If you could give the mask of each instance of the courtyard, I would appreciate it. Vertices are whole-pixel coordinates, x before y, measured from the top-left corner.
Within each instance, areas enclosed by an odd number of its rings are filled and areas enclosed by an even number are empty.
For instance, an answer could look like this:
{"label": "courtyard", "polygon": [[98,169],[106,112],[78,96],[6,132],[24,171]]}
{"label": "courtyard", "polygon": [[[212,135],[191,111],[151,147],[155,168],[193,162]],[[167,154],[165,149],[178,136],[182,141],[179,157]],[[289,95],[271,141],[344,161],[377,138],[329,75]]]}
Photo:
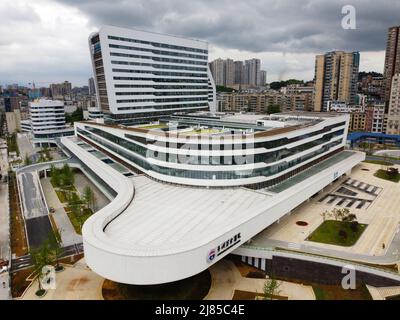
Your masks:
{"label": "courtyard", "polygon": [[[256,236],[251,241],[252,245],[274,246],[285,245],[285,248],[296,250],[306,247],[311,247],[314,253],[324,254],[324,249],[333,249],[341,252],[375,256],[382,256],[386,254],[390,244],[399,231],[400,213],[400,189],[397,184],[374,176],[375,172],[381,169],[381,165],[363,162],[355,167],[350,175],[340,178],[303,204]],[[325,221],[321,214],[334,208],[348,208],[351,213],[355,214],[359,223],[368,225],[354,245],[348,246],[335,245],[308,241],[307,238]],[[399,252],[395,250],[392,254],[400,258]],[[298,225],[299,221],[305,222]]]}

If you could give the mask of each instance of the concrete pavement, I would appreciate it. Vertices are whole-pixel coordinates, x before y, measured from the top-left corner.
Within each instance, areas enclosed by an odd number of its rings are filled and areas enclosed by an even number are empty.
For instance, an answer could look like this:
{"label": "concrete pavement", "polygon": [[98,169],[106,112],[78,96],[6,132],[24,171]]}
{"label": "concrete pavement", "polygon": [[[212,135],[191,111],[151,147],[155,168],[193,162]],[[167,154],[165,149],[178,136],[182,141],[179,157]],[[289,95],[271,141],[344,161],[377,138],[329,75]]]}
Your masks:
{"label": "concrete pavement", "polygon": [[[345,179],[340,180],[326,188],[319,195],[295,209],[291,214],[284,217],[279,222],[272,225],[251,240],[250,245],[271,248],[280,248],[362,262],[378,264],[393,264],[400,261],[400,185],[395,183],[378,178],[373,175],[381,166],[373,164],[362,163],[351,173],[350,178],[376,186],[382,189],[370,205],[359,209],[352,207],[349,211],[357,215],[358,221],[369,225],[354,246],[345,247],[308,241],[306,239],[323,221],[321,213],[326,210],[330,210],[338,205],[335,201],[331,204],[320,200],[327,194],[331,194],[341,186]],[[308,226],[300,226],[296,224],[297,220],[307,222]],[[361,198],[365,196],[360,193]]]}
{"label": "concrete pavement", "polygon": [[54,220],[61,235],[63,246],[67,246],[82,242],[82,236],[76,233],[74,228],[67,214],[64,209],[63,205],[60,201],[52,185],[51,186],[50,178],[45,178],[40,180],[41,181],[46,200],[49,206],[54,208],[55,212],[51,214]]}
{"label": "concrete pavement", "polygon": [[76,174],[75,175],[75,182],[74,184],[79,193],[82,195],[84,192],[85,187],[89,186],[93,191],[95,198],[96,206],[95,211],[101,210],[104,207],[110,203],[109,199],[99,190],[97,186],[92,183],[83,173],[78,173]]}
{"label": "concrete pavement", "polygon": [[[232,300],[235,290],[247,291],[261,294],[265,291],[263,289],[266,279],[256,279],[243,277],[233,262],[225,259],[223,259],[212,266],[209,270],[212,276],[212,283],[208,294],[205,298],[205,300]],[[279,286],[280,293],[278,295],[288,297],[289,300],[315,300],[315,295],[312,287],[284,281],[280,281],[280,288]]]}
{"label": "concrete pavement", "polygon": [[31,156],[35,153],[35,152],[27,134],[23,133],[19,133],[17,136],[17,142],[20,153],[20,157],[21,156],[23,160],[27,154],[29,158]]}
{"label": "concrete pavement", "polygon": [[73,266],[65,266],[65,270],[59,273],[56,273],[56,289],[48,290],[46,295],[44,297],[40,298],[35,295],[38,285],[36,280],[29,287],[21,299],[24,300],[103,300],[102,293],[102,287],[104,279],[89,269],[86,264],[83,258]]}

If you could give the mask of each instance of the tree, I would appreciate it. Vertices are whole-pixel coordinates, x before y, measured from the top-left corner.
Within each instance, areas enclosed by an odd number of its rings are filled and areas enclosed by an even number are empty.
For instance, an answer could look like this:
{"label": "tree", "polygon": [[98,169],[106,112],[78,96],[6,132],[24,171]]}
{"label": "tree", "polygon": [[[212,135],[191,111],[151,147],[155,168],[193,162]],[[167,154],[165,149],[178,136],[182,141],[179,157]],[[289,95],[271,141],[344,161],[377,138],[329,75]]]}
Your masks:
{"label": "tree", "polygon": [[70,186],[74,184],[74,175],[72,170],[68,164],[64,164],[63,168],[61,170],[61,185],[64,186]]}
{"label": "tree", "polygon": [[96,201],[94,193],[92,189],[88,186],[87,185],[84,189],[83,194],[83,198],[86,205],[89,208],[93,211],[94,211],[95,203]]}
{"label": "tree", "polygon": [[53,252],[53,254],[55,262],[55,269],[56,271],[60,271],[64,269],[59,263],[59,259],[62,254],[64,251],[62,245],[61,232],[57,227],[53,232],[53,234],[49,237],[49,241],[50,247]]}
{"label": "tree", "polygon": [[80,230],[82,227],[82,208],[82,201],[78,195],[74,191],[72,194],[71,192],[71,196],[69,199],[69,204],[68,204],[71,209],[71,210],[74,215],[79,221]]}
{"label": "tree", "polygon": [[235,92],[235,90],[231,88],[225,86],[219,85],[216,86],[216,91],[219,92]]}
{"label": "tree", "polygon": [[265,295],[264,299],[267,300],[272,300],[273,298],[273,296],[279,295],[281,283],[274,278],[272,277],[270,277],[264,284],[264,295]]}
{"label": "tree", "polygon": [[274,104],[269,104],[267,108],[267,112],[268,114],[272,114],[281,112],[281,108],[280,105]]}
{"label": "tree", "polygon": [[51,180],[52,185],[56,187],[59,187],[61,182],[61,179],[59,171],[54,165],[53,163],[50,168]]}
{"label": "tree", "polygon": [[327,210],[325,210],[325,211],[321,213],[321,215],[323,219],[323,221],[324,221],[331,216],[330,212]]}
{"label": "tree", "polygon": [[75,111],[70,114],[68,113],[65,114],[65,119],[67,123],[71,123],[72,124],[76,121],[82,121],[83,119],[83,109],[81,108],[77,108]]}
{"label": "tree", "polygon": [[282,87],[286,87],[287,85],[294,84],[303,84],[304,82],[305,81],[294,79],[291,79],[287,80],[271,82],[270,84],[270,88],[274,90],[278,90],[282,88]]}
{"label": "tree", "polygon": [[25,155],[24,164],[27,166],[31,164],[32,162],[27,153]]}
{"label": "tree", "polygon": [[47,265],[51,265],[53,260],[52,259],[52,251],[50,247],[49,240],[43,242],[41,246],[37,248],[30,248],[30,254],[32,261],[34,270],[33,273],[34,277],[38,279],[38,289],[35,294],[42,297],[45,292],[42,286],[43,273],[42,272],[43,268]]}
{"label": "tree", "polygon": [[338,232],[340,238],[345,239],[347,238],[347,233],[346,231],[341,229],[340,231],[339,229],[339,234]]}

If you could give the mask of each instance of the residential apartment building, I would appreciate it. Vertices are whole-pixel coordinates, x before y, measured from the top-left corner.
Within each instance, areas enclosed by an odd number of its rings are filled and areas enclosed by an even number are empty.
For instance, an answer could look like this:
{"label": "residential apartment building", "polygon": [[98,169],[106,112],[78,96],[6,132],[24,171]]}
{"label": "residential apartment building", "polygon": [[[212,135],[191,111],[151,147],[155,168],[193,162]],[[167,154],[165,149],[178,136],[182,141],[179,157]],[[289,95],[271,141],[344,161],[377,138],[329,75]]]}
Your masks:
{"label": "residential apartment building", "polygon": [[89,95],[95,95],[96,91],[95,88],[95,84],[94,79],[92,76],[90,79],[89,77],[88,83]]}
{"label": "residential apartment building", "polygon": [[220,86],[224,86],[226,81],[225,80],[226,77],[225,72],[225,60],[218,58],[210,63],[210,68],[216,85]]}
{"label": "residential apartment building", "polygon": [[244,83],[244,78],[243,80],[245,70],[244,69],[244,65],[243,61],[236,61],[234,62],[235,70],[235,84],[239,84],[239,85]]}
{"label": "residential apartment building", "polygon": [[292,93],[294,94],[284,94],[277,92],[271,92],[264,93],[247,93],[243,92],[225,93],[219,93],[217,96],[217,100],[218,106],[217,111],[222,112],[246,112],[267,113],[267,109],[269,105],[279,105],[282,112],[287,111],[308,111],[312,110],[312,95],[308,94]]}
{"label": "residential apartment building", "polygon": [[190,112],[202,110],[214,110],[215,85],[208,66],[208,46],[207,42],[166,35],[111,26],[103,26],[99,31],[89,36],[89,43],[95,80],[98,103],[107,123],[122,124],[144,123],[164,117],[176,112]]}
{"label": "residential apartment building", "polygon": [[316,56],[315,71],[314,105],[314,111],[326,111],[328,101],[342,101],[351,104],[355,104],[356,100],[358,73],[360,56],[358,52],[353,52],[333,51],[325,54]]}
{"label": "residential apartment building", "polygon": [[267,83],[267,71],[263,70],[261,70],[260,73],[260,86],[265,86]]}
{"label": "residential apartment building", "polygon": [[387,117],[387,124],[386,133],[391,134],[400,134],[400,73],[397,73],[392,77],[391,92]]}
{"label": "residential apartment building", "polygon": [[241,88],[265,86],[266,82],[266,75],[267,75],[265,70],[260,70],[261,64],[261,60],[255,58],[243,61],[234,61],[231,59],[223,59],[219,58],[211,62],[210,66],[216,85]]}
{"label": "residential apartment building", "polygon": [[260,59],[256,59],[254,58],[249,60],[245,60],[245,72],[247,75],[247,80],[249,80],[243,84],[247,84],[250,86],[259,86],[261,83],[261,78],[260,71],[261,63]]}
{"label": "residential apartment building", "polygon": [[52,84],[50,85],[51,97],[54,99],[66,100],[70,100],[71,98],[72,89],[72,85],[70,82],[66,81],[62,82],[64,83],[56,84]]}
{"label": "residential apartment building", "polygon": [[391,94],[392,79],[395,74],[400,73],[400,26],[395,26],[388,29],[386,51],[385,56],[384,73],[383,77],[384,85],[384,100],[386,104],[386,108],[390,107],[389,106],[389,102]]}

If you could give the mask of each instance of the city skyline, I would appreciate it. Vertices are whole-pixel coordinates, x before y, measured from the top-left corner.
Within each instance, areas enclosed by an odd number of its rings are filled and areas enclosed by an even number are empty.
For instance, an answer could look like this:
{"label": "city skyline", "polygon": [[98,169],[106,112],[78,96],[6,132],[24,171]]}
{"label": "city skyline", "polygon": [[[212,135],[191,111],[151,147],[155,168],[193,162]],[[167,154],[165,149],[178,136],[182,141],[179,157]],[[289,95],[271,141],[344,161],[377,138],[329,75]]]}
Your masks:
{"label": "city skyline", "polygon": [[[321,5],[321,1],[309,1],[306,6],[299,7],[286,1],[268,1],[270,5],[264,2],[254,1],[227,7],[222,2],[210,8],[205,1],[198,2],[195,6],[163,4],[152,12],[151,8],[158,7],[149,2],[141,5],[139,10],[129,10],[133,4],[120,3],[116,6],[108,7],[107,3],[94,1],[82,5],[74,1],[60,1],[40,0],[33,3],[21,0],[1,6],[0,11],[6,19],[1,27],[2,34],[6,35],[1,42],[1,51],[4,58],[0,65],[0,84],[16,83],[27,84],[34,81],[38,87],[67,80],[78,86],[85,85],[92,75],[86,37],[105,23],[170,34],[204,40],[210,43],[210,61],[220,57],[236,60],[245,60],[253,57],[261,59],[264,69],[268,71],[268,82],[293,78],[308,80],[313,78],[315,55],[334,50],[361,51],[360,71],[372,71],[383,72],[385,41],[385,37],[388,27],[398,24],[395,7],[400,5],[392,1],[385,1],[386,5],[368,4],[357,1],[353,2],[357,15],[357,30],[345,30],[341,28],[341,12],[342,2]],[[227,24],[228,18],[240,10],[240,16]],[[282,11],[286,16],[285,26],[281,25]],[[200,17],[208,16],[203,28]],[[252,23],[248,23],[248,18],[252,18]]]}

